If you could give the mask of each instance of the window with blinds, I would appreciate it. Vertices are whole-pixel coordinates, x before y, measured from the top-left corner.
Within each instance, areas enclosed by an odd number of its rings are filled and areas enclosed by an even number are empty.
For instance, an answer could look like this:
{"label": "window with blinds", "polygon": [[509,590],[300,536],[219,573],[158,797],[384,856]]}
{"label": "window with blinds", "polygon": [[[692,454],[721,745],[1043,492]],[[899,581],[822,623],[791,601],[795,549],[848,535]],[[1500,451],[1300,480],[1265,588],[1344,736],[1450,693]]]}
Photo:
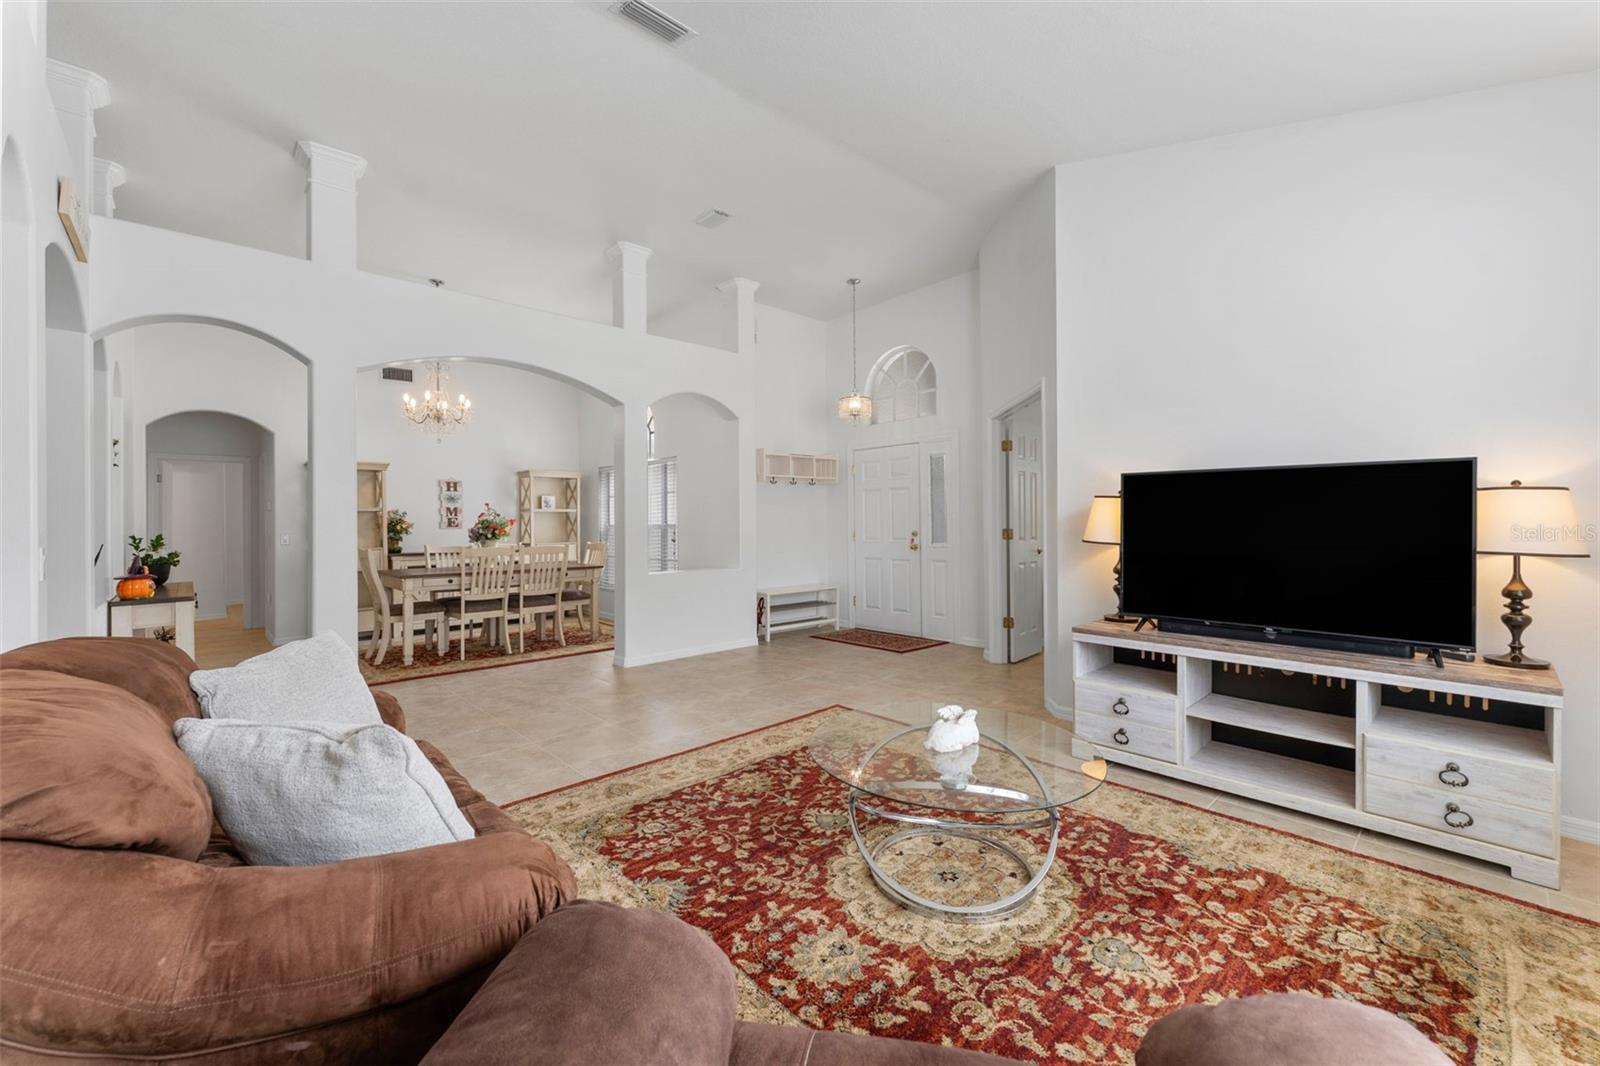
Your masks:
{"label": "window with blinds", "polygon": [[599,471],[598,509],[600,534],[606,549],[605,561],[600,580],[601,587],[615,588],[615,560],[617,555],[615,532],[616,499],[615,494],[615,471],[613,467],[601,467]]}
{"label": "window with blinds", "polygon": [[678,478],[676,457],[650,461],[647,465],[647,512],[648,570],[653,573],[678,571],[679,561],[677,536],[678,532]]}

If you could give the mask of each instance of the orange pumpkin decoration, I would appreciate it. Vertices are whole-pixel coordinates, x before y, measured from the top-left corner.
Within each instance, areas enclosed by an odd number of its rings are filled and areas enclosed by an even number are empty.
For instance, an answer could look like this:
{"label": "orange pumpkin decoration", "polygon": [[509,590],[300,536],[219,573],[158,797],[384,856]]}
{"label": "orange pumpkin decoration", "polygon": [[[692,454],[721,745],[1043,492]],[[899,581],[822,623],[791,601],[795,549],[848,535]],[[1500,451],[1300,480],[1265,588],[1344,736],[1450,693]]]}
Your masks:
{"label": "orange pumpkin decoration", "polygon": [[148,567],[143,567],[140,575],[127,576],[119,580],[116,587],[118,598],[124,600],[136,600],[152,598],[155,594],[156,586],[154,578],[149,575]]}

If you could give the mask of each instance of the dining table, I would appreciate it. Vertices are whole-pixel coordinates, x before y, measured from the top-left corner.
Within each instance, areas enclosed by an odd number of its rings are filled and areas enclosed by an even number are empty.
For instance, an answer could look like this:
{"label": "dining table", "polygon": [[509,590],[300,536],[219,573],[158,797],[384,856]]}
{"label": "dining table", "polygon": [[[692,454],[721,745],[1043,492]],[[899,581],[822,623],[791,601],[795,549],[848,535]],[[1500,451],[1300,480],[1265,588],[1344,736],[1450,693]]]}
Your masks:
{"label": "dining table", "polygon": [[[459,591],[461,583],[461,569],[457,567],[430,567],[386,568],[378,572],[379,580],[385,588],[398,595],[402,613],[402,662],[410,666],[414,660],[414,605],[432,598],[436,593]],[[567,562],[566,573],[569,579],[588,580],[604,568],[602,563]],[[597,594],[589,603],[591,638],[597,641],[601,635]],[[517,589],[514,583],[510,591],[514,597]]]}

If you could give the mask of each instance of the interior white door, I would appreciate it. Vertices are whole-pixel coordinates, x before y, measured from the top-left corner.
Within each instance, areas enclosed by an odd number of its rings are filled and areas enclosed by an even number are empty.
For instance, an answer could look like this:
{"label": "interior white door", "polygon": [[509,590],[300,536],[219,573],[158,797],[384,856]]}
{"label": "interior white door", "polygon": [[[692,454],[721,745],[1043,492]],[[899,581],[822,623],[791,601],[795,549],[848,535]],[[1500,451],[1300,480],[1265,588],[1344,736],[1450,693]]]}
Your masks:
{"label": "interior white door", "polygon": [[920,540],[919,448],[914,444],[863,449],[855,453],[853,484],[855,495],[855,624],[864,628],[920,636],[922,626]]}
{"label": "interior white door", "polygon": [[194,583],[197,599],[196,618],[220,618],[226,616],[228,533],[226,464],[221,462],[164,459],[159,462],[160,529],[168,545],[182,552],[180,567],[174,571],[172,580],[185,580]]}
{"label": "interior white door", "polygon": [[1008,642],[1008,661],[1017,662],[1043,652],[1043,602],[1044,580],[1042,558],[1044,548],[1042,408],[1037,397],[1012,413],[1007,421],[1006,435],[1013,443],[1007,456],[1008,478],[1006,528],[1013,530],[1007,552],[1010,614],[1013,620]]}

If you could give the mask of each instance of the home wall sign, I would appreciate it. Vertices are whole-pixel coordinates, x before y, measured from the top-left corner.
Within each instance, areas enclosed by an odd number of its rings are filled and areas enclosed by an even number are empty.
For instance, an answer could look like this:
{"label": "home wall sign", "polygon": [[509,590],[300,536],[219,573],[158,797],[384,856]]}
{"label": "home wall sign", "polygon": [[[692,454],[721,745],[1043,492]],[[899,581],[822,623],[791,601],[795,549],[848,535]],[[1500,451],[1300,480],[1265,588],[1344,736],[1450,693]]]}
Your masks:
{"label": "home wall sign", "polygon": [[441,529],[453,529],[462,528],[464,524],[462,481],[453,479],[444,479],[439,481],[439,516]]}

